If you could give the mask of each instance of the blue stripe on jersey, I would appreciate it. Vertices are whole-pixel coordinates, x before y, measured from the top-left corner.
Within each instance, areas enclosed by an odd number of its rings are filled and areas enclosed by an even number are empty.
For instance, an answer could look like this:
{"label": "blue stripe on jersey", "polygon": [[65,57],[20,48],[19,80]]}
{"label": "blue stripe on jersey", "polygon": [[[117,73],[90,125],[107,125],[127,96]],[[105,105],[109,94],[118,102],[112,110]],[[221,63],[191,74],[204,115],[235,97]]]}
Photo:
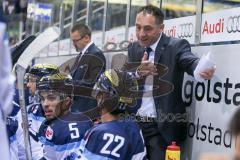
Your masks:
{"label": "blue stripe on jersey", "polygon": [[37,121],[43,122],[46,118],[45,117],[37,116],[32,113],[31,113],[27,115],[29,116],[29,117]]}
{"label": "blue stripe on jersey", "polygon": [[89,151],[85,148],[84,152],[82,154],[83,158],[85,158],[89,160],[115,160],[108,157],[106,157],[99,155],[95,154]]}
{"label": "blue stripe on jersey", "polygon": [[14,135],[9,138],[10,143],[14,143],[12,142],[16,141],[16,135]]}
{"label": "blue stripe on jersey", "polygon": [[48,141],[45,137],[41,136],[39,139],[44,145],[48,145],[55,148],[53,149],[58,152],[69,150],[76,149],[76,148],[79,149],[81,142],[74,142],[61,145],[56,145],[53,143]]}

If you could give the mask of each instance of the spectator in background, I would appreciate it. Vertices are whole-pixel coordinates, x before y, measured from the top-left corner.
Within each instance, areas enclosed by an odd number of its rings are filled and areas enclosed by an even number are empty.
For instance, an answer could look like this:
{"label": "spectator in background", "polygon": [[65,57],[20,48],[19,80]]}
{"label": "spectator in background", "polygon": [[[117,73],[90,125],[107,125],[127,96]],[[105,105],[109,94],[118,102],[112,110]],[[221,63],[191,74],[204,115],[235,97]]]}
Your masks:
{"label": "spectator in background", "polygon": [[14,37],[10,37],[9,39],[9,43],[10,47],[14,46],[17,42],[16,38]]}
{"label": "spectator in background", "polygon": [[4,14],[8,15],[13,13],[14,9],[14,3],[9,0],[3,0],[2,3],[3,10]]}

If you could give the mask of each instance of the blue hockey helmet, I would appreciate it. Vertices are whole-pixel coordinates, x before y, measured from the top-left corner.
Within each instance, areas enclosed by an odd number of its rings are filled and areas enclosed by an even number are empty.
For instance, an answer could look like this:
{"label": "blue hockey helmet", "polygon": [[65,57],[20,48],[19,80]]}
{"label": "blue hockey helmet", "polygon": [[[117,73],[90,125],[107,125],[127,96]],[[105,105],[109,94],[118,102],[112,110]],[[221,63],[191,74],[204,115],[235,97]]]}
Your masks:
{"label": "blue hockey helmet", "polygon": [[[97,98],[99,107],[108,107],[108,110],[111,110],[113,114],[113,112],[119,113],[120,112],[124,112],[127,106],[133,106],[135,103],[135,99],[132,93],[137,90],[138,86],[137,80],[131,75],[131,73],[120,71],[122,70],[115,69],[111,69],[113,70],[108,70],[103,73],[98,80],[98,81],[94,87],[94,90],[92,96],[96,98]],[[103,96],[104,94],[104,97],[99,98],[99,96]]]}

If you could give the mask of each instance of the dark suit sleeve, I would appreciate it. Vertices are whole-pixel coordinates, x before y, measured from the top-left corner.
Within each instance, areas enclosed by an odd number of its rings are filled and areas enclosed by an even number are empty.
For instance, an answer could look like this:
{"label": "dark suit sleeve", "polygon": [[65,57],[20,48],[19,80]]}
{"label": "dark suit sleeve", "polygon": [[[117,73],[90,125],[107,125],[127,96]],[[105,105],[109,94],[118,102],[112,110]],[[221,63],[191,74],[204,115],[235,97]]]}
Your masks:
{"label": "dark suit sleeve", "polygon": [[176,58],[178,66],[188,73],[188,74],[193,75],[193,73],[198,63],[199,59],[198,57],[194,55],[191,51],[191,47],[187,40],[183,39],[184,40],[180,40],[179,43],[176,43],[176,49],[177,51]]}
{"label": "dark suit sleeve", "polygon": [[89,54],[84,55],[81,60],[82,64],[81,63],[82,68],[78,68],[77,71],[77,76],[73,77],[75,78],[74,84],[77,85],[83,86],[90,87],[92,88],[96,82],[99,76],[105,71],[106,65],[106,61],[104,56],[102,52],[98,51],[99,52],[92,52]]}
{"label": "dark suit sleeve", "polygon": [[106,61],[104,56],[102,52],[97,52],[93,57],[93,58],[88,61],[90,62],[89,69],[89,74],[90,72],[88,79],[89,77],[89,81],[94,82],[96,82],[99,77],[101,74],[102,73],[105,71],[106,65]]}

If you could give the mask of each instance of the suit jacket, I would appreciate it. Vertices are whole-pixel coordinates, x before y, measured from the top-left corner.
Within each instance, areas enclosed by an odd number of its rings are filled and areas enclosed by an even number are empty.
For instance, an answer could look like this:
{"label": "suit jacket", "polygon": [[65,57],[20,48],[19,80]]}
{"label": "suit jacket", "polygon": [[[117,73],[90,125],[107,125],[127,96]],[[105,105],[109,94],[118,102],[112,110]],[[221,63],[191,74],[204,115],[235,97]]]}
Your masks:
{"label": "suit jacket", "polygon": [[[157,120],[158,128],[160,133],[168,144],[172,141],[176,141],[178,142],[184,140],[186,137],[187,131],[186,112],[185,105],[182,99],[182,87],[184,72],[186,72],[191,75],[193,75],[193,72],[197,65],[199,60],[191,51],[190,45],[187,40],[168,37],[162,32],[162,36],[156,48],[155,55],[154,63],[160,66],[160,70],[158,66],[159,76],[154,77],[153,85],[160,81],[163,85],[159,85],[161,90],[157,91],[153,91],[153,95],[156,108],[158,121]],[[135,43],[130,44],[128,50],[128,63],[124,65],[123,70],[136,71],[136,67],[133,69],[131,63],[140,63],[143,56],[144,50],[139,44],[138,42],[133,42]],[[171,115],[169,114],[174,114],[178,119],[178,121],[173,121],[166,120],[166,115]],[[141,102],[141,101],[137,101],[140,102],[138,105],[139,107]],[[141,82],[145,82],[144,78]],[[157,93],[162,92],[161,95]],[[181,113],[182,118],[179,117]],[[163,88],[167,86],[169,88]]]}
{"label": "suit jacket", "polygon": [[[105,71],[106,65],[106,61],[104,56],[101,50],[94,45],[96,44],[93,44],[89,46],[89,47],[86,51],[82,56],[80,60],[78,62],[78,57],[77,55],[75,63],[71,69],[70,73],[73,78],[74,82],[74,85],[78,85],[87,87],[92,88],[95,84],[99,76]],[[74,99],[72,107],[72,111],[76,111],[85,112],[95,107],[96,107],[96,100],[92,98],[91,97],[90,99],[91,95],[84,95],[80,96],[75,96]]]}

